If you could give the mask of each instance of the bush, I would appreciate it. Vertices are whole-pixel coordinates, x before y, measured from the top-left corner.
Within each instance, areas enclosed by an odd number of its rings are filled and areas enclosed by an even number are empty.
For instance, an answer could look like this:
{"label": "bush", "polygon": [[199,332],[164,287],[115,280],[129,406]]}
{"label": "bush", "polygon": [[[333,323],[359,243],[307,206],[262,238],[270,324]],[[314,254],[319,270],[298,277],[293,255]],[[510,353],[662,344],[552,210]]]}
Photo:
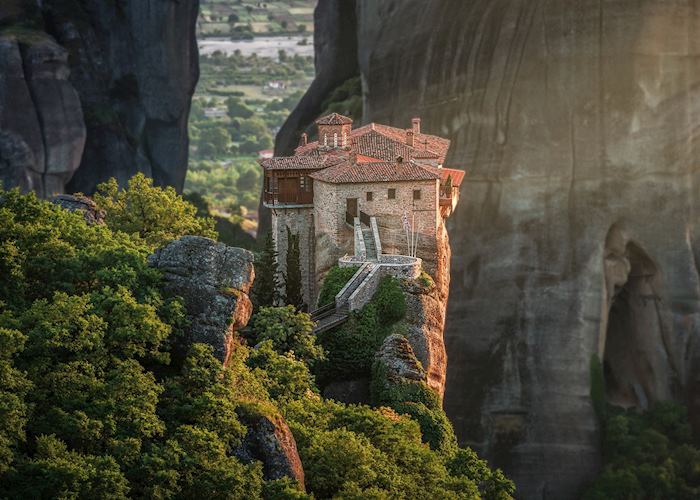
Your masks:
{"label": "bush", "polygon": [[256,342],[263,342],[269,340],[276,351],[281,354],[291,353],[297,358],[312,366],[316,362],[324,359],[324,351],[322,347],[316,344],[316,338],[313,333],[313,323],[308,313],[298,312],[292,305],[282,307],[262,307],[255,315],[252,321]]}
{"label": "bush", "polygon": [[318,338],[319,342],[325,349],[328,359],[319,366],[317,377],[319,384],[323,386],[334,380],[353,379],[371,377],[374,355],[388,335],[399,328],[406,311],[406,301],[398,280],[389,276],[382,278],[377,291],[370,302],[359,311],[351,313],[349,320],[339,327],[320,334]]}
{"label": "bush", "polygon": [[383,321],[387,321],[393,323],[403,319],[406,313],[406,303],[405,296],[397,279],[390,276],[385,276],[381,281],[373,299],[377,306],[379,316]]}
{"label": "bush", "polygon": [[326,275],[319,295],[318,306],[319,307],[332,303],[337,295],[357,271],[359,268],[358,266],[344,267],[335,266],[330,269]]}

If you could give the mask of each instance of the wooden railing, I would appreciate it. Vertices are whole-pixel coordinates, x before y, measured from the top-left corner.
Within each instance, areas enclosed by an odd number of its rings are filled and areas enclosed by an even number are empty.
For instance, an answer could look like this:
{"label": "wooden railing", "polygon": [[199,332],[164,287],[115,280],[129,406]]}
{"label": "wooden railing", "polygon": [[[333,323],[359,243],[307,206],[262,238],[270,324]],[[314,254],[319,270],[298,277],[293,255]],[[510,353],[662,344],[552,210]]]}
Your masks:
{"label": "wooden railing", "polygon": [[265,191],[264,196],[265,203],[271,205],[298,204],[313,204],[313,192],[308,192],[302,191],[290,193],[284,193]]}

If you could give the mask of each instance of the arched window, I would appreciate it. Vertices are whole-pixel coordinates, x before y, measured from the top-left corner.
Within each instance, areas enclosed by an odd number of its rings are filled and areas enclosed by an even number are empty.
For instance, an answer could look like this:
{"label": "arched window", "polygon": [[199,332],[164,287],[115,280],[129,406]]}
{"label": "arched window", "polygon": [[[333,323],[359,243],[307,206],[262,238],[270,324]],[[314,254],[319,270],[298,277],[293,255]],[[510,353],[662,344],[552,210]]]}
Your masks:
{"label": "arched window", "polygon": [[333,147],[337,148],[338,146],[338,134],[336,133],[334,133],[333,142]]}
{"label": "arched window", "polygon": [[326,133],[325,135],[324,133],[324,146],[325,146],[329,145],[326,143],[328,142],[327,139],[328,138]]}
{"label": "arched window", "polygon": [[345,147],[347,146],[347,131],[344,131],[343,133],[342,146]]}

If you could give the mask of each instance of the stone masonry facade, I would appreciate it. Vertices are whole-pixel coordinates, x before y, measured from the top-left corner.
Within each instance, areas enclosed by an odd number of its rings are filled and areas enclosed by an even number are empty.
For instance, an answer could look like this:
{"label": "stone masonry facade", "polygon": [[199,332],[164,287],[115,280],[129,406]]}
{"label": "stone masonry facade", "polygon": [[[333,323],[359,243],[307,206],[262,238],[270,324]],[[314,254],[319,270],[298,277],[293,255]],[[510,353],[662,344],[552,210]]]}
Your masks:
{"label": "stone masonry facade", "polygon": [[[420,119],[415,118],[408,130],[372,123],[353,130],[350,118],[333,113],[317,120],[319,141],[309,142],[305,133],[293,156],[264,159],[260,161],[265,173],[264,203],[272,210],[273,237],[276,243],[280,272],[286,274],[287,230],[299,235],[304,300],[313,310],[324,275],[343,257],[356,255],[357,237],[374,242],[372,252],[361,258],[376,261],[382,259],[374,247],[379,247],[383,255],[408,255],[412,254],[410,241],[413,233],[417,257],[422,260],[424,270],[434,276],[440,271],[442,258],[440,254],[445,222],[457,202],[464,171],[442,167],[449,145],[448,140],[421,132]],[[372,227],[378,229],[379,241],[377,245]],[[412,229],[407,235],[404,219]]]}

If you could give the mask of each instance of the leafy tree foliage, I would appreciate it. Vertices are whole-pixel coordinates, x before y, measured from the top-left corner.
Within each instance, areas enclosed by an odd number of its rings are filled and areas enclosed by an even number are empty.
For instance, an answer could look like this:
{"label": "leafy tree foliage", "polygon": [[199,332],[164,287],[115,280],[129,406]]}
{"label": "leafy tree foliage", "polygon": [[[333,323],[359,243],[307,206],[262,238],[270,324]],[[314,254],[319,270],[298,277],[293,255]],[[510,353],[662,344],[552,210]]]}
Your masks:
{"label": "leafy tree foliage", "polygon": [[305,310],[306,306],[303,299],[299,239],[299,235],[292,233],[289,227],[287,227],[287,241],[286,272],[284,276],[285,284],[285,297],[286,303],[293,306],[299,310]]}
{"label": "leafy tree foliage", "polygon": [[291,353],[299,359],[311,365],[320,360],[324,360],[324,352],[322,347],[316,344],[316,340],[313,332],[313,323],[308,313],[297,312],[293,306],[289,305],[285,307],[270,307],[260,309],[253,318],[253,325],[257,343],[270,340],[274,349],[281,354]]}
{"label": "leafy tree foliage", "polygon": [[691,430],[687,420],[687,410],[683,406],[670,402],[660,402],[644,414],[634,410],[624,411],[614,408],[608,408],[608,416],[603,425],[603,453],[606,464],[602,473],[585,495],[585,499],[688,499],[700,497],[700,450],[692,444]]}
{"label": "leafy tree foliage", "polygon": [[[466,451],[425,447],[418,419],[386,408],[346,405],[321,399],[309,366],[320,359],[321,349],[314,344],[309,317],[290,308],[261,309],[254,323],[261,342],[252,350],[239,342],[225,367],[212,355],[212,347],[194,343],[185,358],[171,356],[173,342],[187,328],[182,300],[164,295],[161,274],[146,264],[153,244],[147,237],[157,233],[165,242],[167,233],[112,230],[111,226],[88,226],[82,216],[16,191],[0,192],[0,469],[0,498],[222,498],[227,499],[390,498],[507,498],[509,482]],[[244,463],[235,456],[247,430],[241,419],[252,411],[284,416],[292,429],[305,469],[308,495],[299,491],[291,480],[264,481],[261,462]],[[162,198],[159,191],[151,197],[141,193],[147,206]],[[430,395],[420,398],[411,399],[427,405]]]}
{"label": "leafy tree foliage", "polygon": [[139,173],[129,180],[127,189],[119,190],[116,180],[112,179],[98,186],[98,191],[95,195],[95,201],[106,213],[106,223],[111,229],[140,237],[151,249],[186,234],[216,238],[213,220],[208,218],[197,218],[197,208],[187,202],[171,187],[162,188],[154,187],[153,180]]}
{"label": "leafy tree foliage", "polygon": [[[400,333],[403,327],[402,322],[406,309],[406,302],[399,281],[392,277],[388,276],[383,278],[372,300],[359,311],[354,311],[347,322],[339,327],[323,333],[319,335],[319,342],[327,353],[327,360],[321,363],[317,370],[320,385],[324,387],[329,381],[349,378],[370,377],[375,354],[386,337],[393,332]],[[332,287],[337,287],[337,282]]]}
{"label": "leafy tree foliage", "polygon": [[236,97],[231,97],[226,100],[226,105],[228,110],[228,114],[231,119],[238,119],[242,118],[244,119],[251,118],[254,113],[240,98]]}

